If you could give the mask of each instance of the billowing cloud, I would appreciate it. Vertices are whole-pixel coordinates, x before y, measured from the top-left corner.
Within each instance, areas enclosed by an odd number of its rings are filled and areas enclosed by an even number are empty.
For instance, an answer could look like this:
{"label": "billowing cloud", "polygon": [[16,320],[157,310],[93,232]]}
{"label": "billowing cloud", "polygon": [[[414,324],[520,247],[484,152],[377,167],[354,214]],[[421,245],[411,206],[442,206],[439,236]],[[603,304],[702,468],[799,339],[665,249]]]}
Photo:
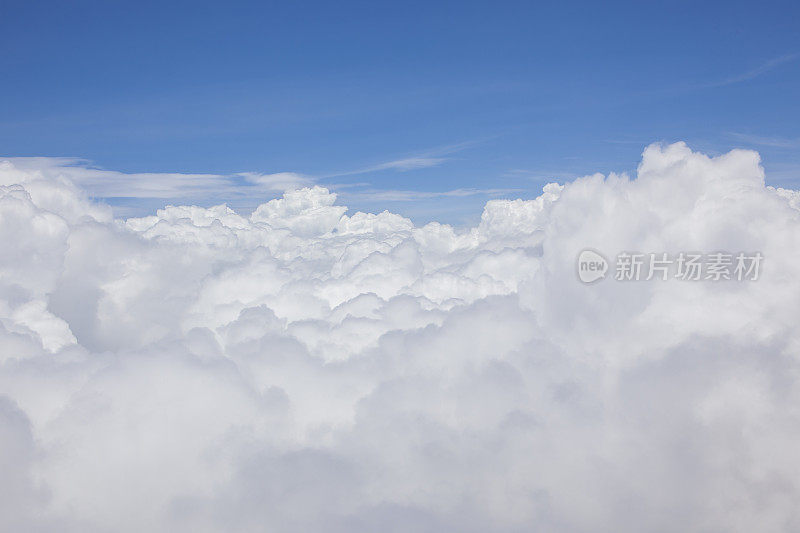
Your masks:
{"label": "billowing cloud", "polygon": [[[16,161],[0,164],[0,530],[103,531],[743,531],[800,530],[800,457],[795,450],[800,434],[800,214],[797,191],[768,188],[756,152],[738,150],[712,158],[679,144],[647,147],[636,177],[598,174],[547,186],[536,200],[491,200],[476,227],[461,229],[434,222],[420,227],[396,213],[349,213],[328,190],[316,186],[291,191],[244,216],[227,207],[168,206],[149,217],[117,219],[66,174],[30,169]],[[760,279],[748,282],[613,281],[583,285],[575,274],[575,258],[587,247],[610,254],[620,251],[758,251],[765,257]],[[245,176],[250,182],[289,183],[297,176]]]}

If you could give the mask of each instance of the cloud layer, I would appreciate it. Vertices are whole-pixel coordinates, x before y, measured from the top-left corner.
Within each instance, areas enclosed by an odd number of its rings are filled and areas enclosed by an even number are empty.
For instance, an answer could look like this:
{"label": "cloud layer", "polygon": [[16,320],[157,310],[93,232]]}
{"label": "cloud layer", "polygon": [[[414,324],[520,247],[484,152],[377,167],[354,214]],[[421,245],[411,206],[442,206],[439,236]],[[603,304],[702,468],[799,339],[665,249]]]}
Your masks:
{"label": "cloud layer", "polygon": [[[800,438],[800,192],[766,187],[757,153],[738,150],[712,159],[680,143],[646,148],[635,180],[623,175],[588,176],[564,185],[550,184],[536,200],[489,201],[477,226],[463,231],[437,222],[418,227],[396,213],[348,213],[324,187],[303,188],[261,205],[247,218],[226,207],[166,207],[153,216],[119,220],[62,174],[7,162],[0,166],[0,529],[58,531],[691,531],[790,531],[800,529],[800,456],[794,451]],[[609,251],[758,250],[765,256],[762,277],[751,283],[603,282],[587,287],[576,279],[574,259],[586,247]],[[296,179],[283,175],[247,177],[253,184]]]}

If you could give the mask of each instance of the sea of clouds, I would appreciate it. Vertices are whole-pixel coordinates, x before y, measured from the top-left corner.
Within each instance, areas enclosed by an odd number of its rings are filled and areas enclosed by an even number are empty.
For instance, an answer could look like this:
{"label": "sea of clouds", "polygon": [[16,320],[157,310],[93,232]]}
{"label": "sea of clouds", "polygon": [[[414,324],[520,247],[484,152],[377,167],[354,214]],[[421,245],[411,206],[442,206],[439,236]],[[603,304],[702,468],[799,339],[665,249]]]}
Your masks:
{"label": "sea of clouds", "polygon": [[[0,531],[531,532],[800,531],[800,192],[766,187],[757,152],[738,150],[712,158],[679,143],[646,148],[636,177],[592,175],[563,185],[549,184],[536,200],[489,201],[477,227],[459,230],[436,222],[419,227],[397,213],[349,214],[324,187],[303,188],[263,204],[247,218],[226,207],[169,206],[146,218],[119,219],[67,179],[0,161]],[[583,285],[576,277],[575,258],[586,247],[608,252],[759,251],[764,257],[760,279],[748,282],[614,281]]]}

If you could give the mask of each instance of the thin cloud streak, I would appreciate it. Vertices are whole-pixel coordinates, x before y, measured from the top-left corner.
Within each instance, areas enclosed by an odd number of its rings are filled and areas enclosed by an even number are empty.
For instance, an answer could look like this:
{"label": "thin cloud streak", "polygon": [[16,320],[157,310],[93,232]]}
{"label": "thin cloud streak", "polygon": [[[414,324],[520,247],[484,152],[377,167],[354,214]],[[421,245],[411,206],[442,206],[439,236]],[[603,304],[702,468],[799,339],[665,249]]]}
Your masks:
{"label": "thin cloud streak", "polygon": [[[0,157],[10,162],[20,169],[37,172],[51,179],[65,178],[77,184],[93,198],[104,199],[127,198],[140,200],[153,199],[206,203],[210,198],[216,203],[236,202],[249,198],[262,198],[286,191],[312,186],[319,183],[320,178],[293,172],[261,173],[257,172],[245,172],[230,174],[192,173],[161,173],[157,172],[129,173],[93,167],[91,161],[79,158],[61,157]],[[517,193],[519,189],[493,189],[463,188],[443,191],[388,190],[372,189],[370,182],[355,183],[328,183],[324,185],[348,198],[364,201],[412,202],[417,200],[479,196],[494,196]],[[365,173],[371,171],[390,170],[405,171],[439,165],[448,159],[440,157],[421,156],[386,162],[357,172],[337,174],[337,176]],[[439,149],[451,153],[465,147],[467,142]]]}
{"label": "thin cloud streak", "polygon": [[128,173],[92,167],[90,161],[78,158],[54,157],[11,157],[1,159],[11,161],[16,167],[24,170],[35,171],[52,178],[65,177],[77,184],[92,196],[98,198],[196,198],[215,195],[228,198],[242,197],[255,193],[275,193],[310,185],[315,182],[305,175],[289,172],[266,174],[250,172],[227,174],[185,173],[160,173],[156,172],[136,173]]}
{"label": "thin cloud streak", "polygon": [[382,170],[393,169],[401,172],[425,168],[437,166],[447,161],[450,158],[411,157],[411,158],[401,159],[377,165],[364,170],[363,172],[378,171]]}
{"label": "thin cloud streak", "polygon": [[772,137],[754,135],[736,132],[729,132],[728,135],[741,141],[749,144],[763,146],[778,148],[786,148],[791,149],[800,148],[800,138],[794,138]]}
{"label": "thin cloud streak", "polygon": [[511,188],[503,189],[490,189],[460,188],[446,191],[424,191],[402,190],[372,190],[342,193],[342,197],[363,200],[374,201],[407,202],[429,199],[461,197],[480,196],[496,196],[519,193],[521,189],[515,189]]}
{"label": "thin cloud streak", "polygon": [[782,56],[771,59],[759,66],[743,73],[720,81],[714,82],[704,85],[704,87],[720,87],[740,83],[754,79],[782,65],[794,61],[800,54],[787,54]]}
{"label": "thin cloud streak", "polygon": [[424,151],[408,157],[389,161],[366,167],[354,170],[337,172],[322,175],[317,178],[322,179],[337,177],[351,176],[388,170],[403,172],[438,166],[452,159],[444,156],[462,151],[483,141],[477,140],[472,140],[443,146]]}
{"label": "thin cloud streak", "polygon": [[[20,169],[39,172],[53,178],[61,176],[73,181],[95,198],[176,199],[183,201],[201,201],[215,196],[215,201],[224,202],[312,186],[327,178],[350,176],[385,171],[405,172],[438,166],[452,159],[443,156],[461,151],[473,145],[479,141],[467,141],[435,148],[404,158],[388,161],[357,170],[312,176],[296,172],[277,172],[273,173],[245,172],[226,174],[204,173],[156,172],[129,173],[98,168],[88,159],[73,157],[0,157],[11,162]],[[334,189],[368,187],[369,183],[362,182],[354,184],[327,184]],[[423,197],[434,197],[425,195],[432,193],[418,193]],[[394,192],[388,191],[389,196],[396,196]]]}
{"label": "thin cloud streak", "polygon": [[438,166],[452,159],[446,156],[466,149],[481,141],[468,141],[433,148],[405,158],[388,161],[353,171],[322,175],[311,175],[295,172],[240,172],[228,174],[206,173],[150,172],[129,173],[95,167],[91,160],[74,157],[0,157],[21,169],[39,173],[51,179],[65,178],[75,183],[93,198],[112,201],[129,199],[139,206],[115,205],[115,213],[128,212],[132,215],[151,211],[146,206],[149,200],[169,201],[184,204],[232,204],[240,208],[257,205],[284,192],[320,184],[348,198],[363,202],[411,202],[420,200],[485,196],[489,197],[516,194],[520,189],[503,188],[462,188],[444,191],[384,190],[374,188],[367,180],[351,183],[333,183],[325,178],[349,176],[385,171],[405,172]]}

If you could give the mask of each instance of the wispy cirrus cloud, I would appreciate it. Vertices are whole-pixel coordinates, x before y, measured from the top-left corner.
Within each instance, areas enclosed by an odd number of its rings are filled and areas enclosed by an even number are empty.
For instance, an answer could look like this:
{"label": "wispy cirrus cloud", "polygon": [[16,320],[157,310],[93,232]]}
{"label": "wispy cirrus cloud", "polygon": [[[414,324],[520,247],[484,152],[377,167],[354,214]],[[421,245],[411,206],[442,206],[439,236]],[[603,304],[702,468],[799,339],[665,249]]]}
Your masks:
{"label": "wispy cirrus cloud", "polygon": [[443,191],[388,190],[369,189],[365,190],[348,192],[342,195],[345,198],[351,198],[359,200],[399,202],[408,202],[428,199],[468,197],[475,196],[498,196],[519,193],[521,189],[505,188],[494,188],[490,189],[470,188],[459,188]]}
{"label": "wispy cirrus cloud", "polygon": [[769,60],[756,67],[736,75],[704,85],[704,87],[720,87],[745,82],[761,76],[777,68],[782,65],[789,63],[800,57],[800,54],[795,53],[793,54],[786,54]]}
{"label": "wispy cirrus cloud", "polygon": [[257,193],[276,193],[313,184],[313,179],[298,173],[286,172],[267,174],[249,172],[226,174],[159,172],[129,173],[95,167],[87,159],[62,157],[11,157],[2,159],[10,161],[18,168],[41,173],[46,177],[56,178],[62,176],[73,181],[95,198],[177,198],[192,199],[208,196],[231,198]]}
{"label": "wispy cirrus cloud", "polygon": [[728,135],[732,137],[748,144],[768,147],[793,149],[800,148],[800,138],[790,138],[775,136],[762,136],[736,132],[728,132]]}
{"label": "wispy cirrus cloud", "polygon": [[357,175],[390,170],[400,172],[404,172],[440,166],[453,158],[445,156],[465,150],[479,143],[481,141],[473,140],[441,146],[410,155],[407,157],[396,159],[352,170],[335,172],[318,176],[321,178],[326,178]]}
{"label": "wispy cirrus cloud", "polygon": [[394,169],[401,172],[437,166],[447,161],[449,158],[419,157],[412,157],[408,158],[391,161],[373,166],[363,170],[363,172],[367,172]]}
{"label": "wispy cirrus cloud", "polygon": [[283,191],[298,188],[296,187],[307,186],[314,184],[314,179],[306,175],[294,172],[280,172],[268,174],[253,172],[244,172],[235,175],[242,177],[249,183],[267,188],[269,190],[278,190]]}
{"label": "wispy cirrus cloud", "polygon": [[40,174],[49,179],[65,178],[76,184],[93,198],[106,200],[112,203],[116,214],[139,215],[151,211],[155,205],[153,201],[212,205],[224,203],[246,210],[283,192],[323,184],[331,190],[343,190],[346,197],[365,202],[409,202],[426,199],[495,196],[512,193],[515,189],[498,189],[464,188],[442,191],[391,190],[376,188],[366,180],[355,183],[333,182],[330,178],[364,175],[375,172],[406,172],[439,166],[450,160],[449,155],[467,149],[478,141],[469,141],[434,148],[404,157],[387,161],[350,171],[311,175],[293,171],[271,172],[252,171],[229,173],[125,172],[98,167],[91,160],[75,157],[0,157],[12,163],[16,168]]}

